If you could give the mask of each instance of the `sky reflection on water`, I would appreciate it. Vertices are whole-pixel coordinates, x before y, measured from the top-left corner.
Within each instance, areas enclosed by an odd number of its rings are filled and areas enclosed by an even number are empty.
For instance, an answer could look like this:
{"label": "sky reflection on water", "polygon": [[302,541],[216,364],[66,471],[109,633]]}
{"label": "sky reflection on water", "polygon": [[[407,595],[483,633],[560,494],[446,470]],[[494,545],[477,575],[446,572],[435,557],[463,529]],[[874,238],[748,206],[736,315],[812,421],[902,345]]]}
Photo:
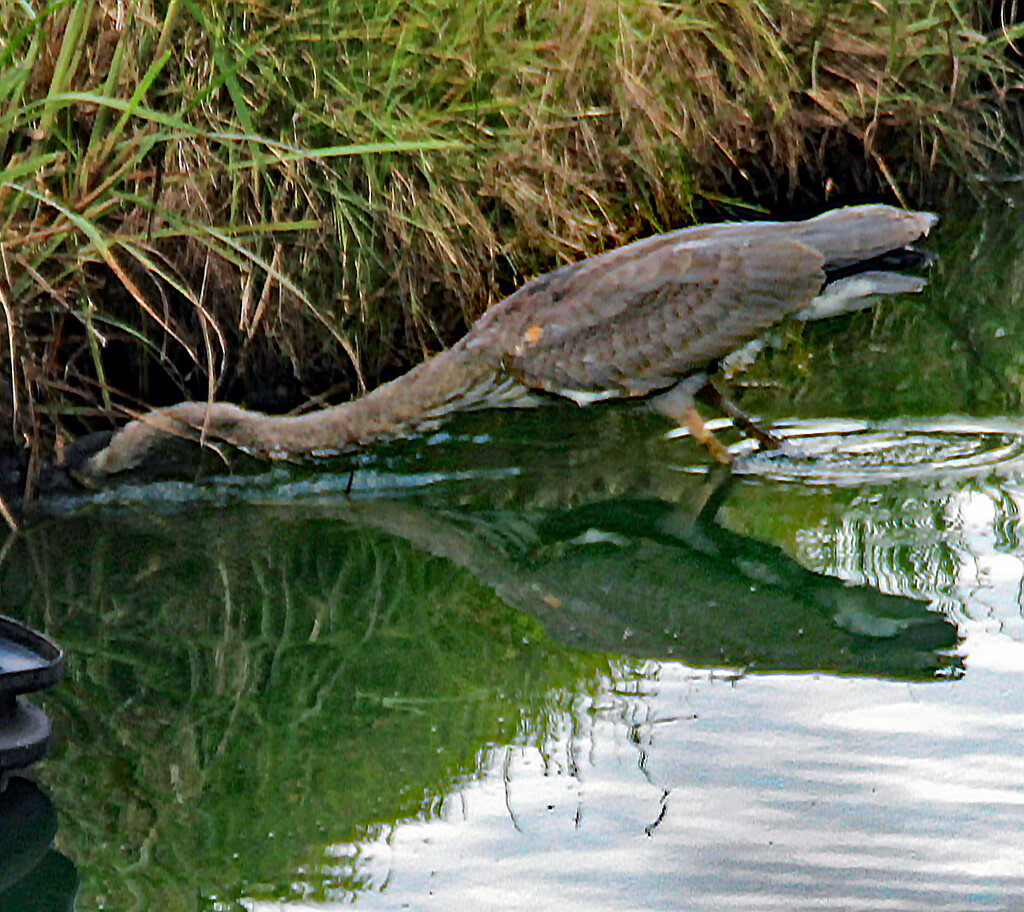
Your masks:
{"label": "sky reflection on water", "polygon": [[[814,675],[766,675],[741,678],[665,663],[650,666],[630,694],[610,691],[560,717],[556,736],[540,744],[516,743],[491,750],[479,774],[446,797],[433,820],[402,822],[359,850],[357,864],[373,885],[356,901],[360,908],[603,909],[921,909],[1010,909],[1024,887],[1024,849],[1019,838],[1024,799],[1024,756],[1019,749],[1024,716],[1024,677],[975,667],[964,681],[933,686]],[[252,909],[278,908],[275,904],[252,903]],[[351,847],[335,847],[327,853],[346,854]]]}

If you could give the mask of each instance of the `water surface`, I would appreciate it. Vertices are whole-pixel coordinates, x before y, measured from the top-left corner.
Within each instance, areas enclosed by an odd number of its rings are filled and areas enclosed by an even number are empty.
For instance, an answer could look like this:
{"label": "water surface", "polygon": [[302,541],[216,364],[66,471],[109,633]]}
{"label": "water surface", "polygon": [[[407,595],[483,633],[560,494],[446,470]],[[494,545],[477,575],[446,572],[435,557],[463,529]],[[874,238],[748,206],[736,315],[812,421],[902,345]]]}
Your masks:
{"label": "water surface", "polygon": [[437,434],[377,449],[349,462],[314,467],[210,469],[198,480],[134,480],[56,504],[6,550],[0,572],[4,611],[42,627],[68,650],[70,676],[45,702],[60,737],[53,756],[32,772],[59,811],[58,848],[79,868],[79,908],[196,910],[403,909],[1014,909],[1024,888],[1024,637],[1022,553],[1024,320],[1015,221],[999,212],[951,222],[932,288],[923,295],[804,330],[787,329],[733,388],[788,441],[783,454],[761,454],[726,432],[741,460],[731,480],[709,471],[706,456],[641,406],[462,415]]}

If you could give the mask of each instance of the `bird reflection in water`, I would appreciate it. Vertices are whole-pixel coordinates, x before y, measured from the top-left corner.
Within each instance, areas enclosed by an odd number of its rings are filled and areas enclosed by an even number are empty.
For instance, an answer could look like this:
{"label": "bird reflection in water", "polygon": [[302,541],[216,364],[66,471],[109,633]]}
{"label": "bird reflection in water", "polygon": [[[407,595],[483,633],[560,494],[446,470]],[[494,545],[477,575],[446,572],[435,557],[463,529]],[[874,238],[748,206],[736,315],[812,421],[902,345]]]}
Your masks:
{"label": "bird reflection in water", "polygon": [[568,509],[473,512],[423,509],[404,501],[353,502],[344,509],[349,521],[383,530],[463,566],[496,591],[506,603],[537,618],[551,636],[577,649],[645,658],[681,660],[693,666],[737,668],[746,671],[816,671],[921,680],[961,675],[957,625],[923,600],[856,585],[809,570],[780,549],[725,528],[716,517],[734,482],[725,469],[714,474],[702,491],[696,511],[653,497],[614,497]]}

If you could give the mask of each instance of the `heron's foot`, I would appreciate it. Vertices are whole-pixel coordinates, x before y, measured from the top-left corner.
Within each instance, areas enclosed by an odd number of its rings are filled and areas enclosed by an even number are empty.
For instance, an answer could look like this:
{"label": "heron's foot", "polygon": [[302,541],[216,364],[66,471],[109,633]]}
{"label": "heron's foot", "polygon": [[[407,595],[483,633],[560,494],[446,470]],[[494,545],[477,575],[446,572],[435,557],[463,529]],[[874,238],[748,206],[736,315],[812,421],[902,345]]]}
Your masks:
{"label": "heron's foot", "polygon": [[715,437],[713,433],[706,425],[694,406],[691,406],[680,414],[679,419],[682,425],[687,428],[694,438],[707,449],[716,462],[725,467],[731,467],[734,462],[734,458],[727,448]]}
{"label": "heron's foot", "polygon": [[694,438],[706,448],[717,462],[724,466],[733,466],[733,456],[706,425],[696,409],[693,396],[709,381],[705,374],[690,376],[671,389],[651,400],[652,407],[687,429]]}
{"label": "heron's foot", "polygon": [[748,415],[727,397],[709,376],[697,392],[697,396],[717,409],[732,420],[734,424],[746,434],[756,440],[762,448],[770,450],[779,450],[784,449],[784,442],[760,426],[753,418]]}

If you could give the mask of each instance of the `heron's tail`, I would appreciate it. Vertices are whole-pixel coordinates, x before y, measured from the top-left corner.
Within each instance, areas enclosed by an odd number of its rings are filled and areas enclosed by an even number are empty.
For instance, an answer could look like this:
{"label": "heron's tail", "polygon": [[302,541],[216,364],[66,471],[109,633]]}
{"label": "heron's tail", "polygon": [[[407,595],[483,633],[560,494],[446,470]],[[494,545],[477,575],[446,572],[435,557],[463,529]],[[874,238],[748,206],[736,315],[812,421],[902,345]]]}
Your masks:
{"label": "heron's tail", "polygon": [[840,208],[802,222],[792,223],[792,237],[809,247],[821,252],[827,273],[837,272],[887,255],[907,247],[927,234],[939,218],[931,212],[904,210],[884,205],[863,205]]}
{"label": "heron's tail", "polygon": [[815,320],[867,307],[883,295],[918,292],[928,283],[922,276],[904,274],[894,270],[927,268],[934,259],[930,253],[914,249],[911,244],[927,234],[938,218],[934,213],[903,210],[883,205],[871,205],[837,209],[793,226],[794,233],[802,243],[822,253],[827,281],[821,293],[806,307],[795,315],[798,319]]}

